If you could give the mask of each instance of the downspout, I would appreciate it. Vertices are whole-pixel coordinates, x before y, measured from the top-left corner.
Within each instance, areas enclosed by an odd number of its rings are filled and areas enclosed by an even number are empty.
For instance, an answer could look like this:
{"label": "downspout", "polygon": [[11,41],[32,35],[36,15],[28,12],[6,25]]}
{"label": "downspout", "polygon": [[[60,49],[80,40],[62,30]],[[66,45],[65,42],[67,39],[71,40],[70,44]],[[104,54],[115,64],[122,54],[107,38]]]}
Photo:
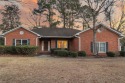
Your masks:
{"label": "downspout", "polygon": [[118,51],[121,51],[121,48],[120,39],[124,38],[122,37],[120,38],[118,38]]}
{"label": "downspout", "polygon": [[78,46],[80,52],[81,50],[81,37],[79,37],[79,34],[74,36],[77,38],[78,38]]}

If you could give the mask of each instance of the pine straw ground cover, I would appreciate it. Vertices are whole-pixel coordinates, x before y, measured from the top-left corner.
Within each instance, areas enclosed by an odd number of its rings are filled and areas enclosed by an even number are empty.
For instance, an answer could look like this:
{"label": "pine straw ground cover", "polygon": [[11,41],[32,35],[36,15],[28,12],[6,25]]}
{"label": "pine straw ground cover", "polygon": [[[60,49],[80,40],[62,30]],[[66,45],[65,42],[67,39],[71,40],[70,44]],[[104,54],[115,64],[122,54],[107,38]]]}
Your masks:
{"label": "pine straw ground cover", "polygon": [[47,58],[29,57],[0,57],[0,83],[125,83],[125,58],[85,58],[79,59],[81,58]]}

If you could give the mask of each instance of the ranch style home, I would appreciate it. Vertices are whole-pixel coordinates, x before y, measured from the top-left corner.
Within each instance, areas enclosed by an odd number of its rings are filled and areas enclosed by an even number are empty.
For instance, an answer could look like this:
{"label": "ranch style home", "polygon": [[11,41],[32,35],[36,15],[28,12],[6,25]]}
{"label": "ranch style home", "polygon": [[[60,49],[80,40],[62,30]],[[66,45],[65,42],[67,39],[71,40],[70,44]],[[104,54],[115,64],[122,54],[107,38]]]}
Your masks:
{"label": "ranch style home", "polygon": [[[92,55],[93,48],[92,44],[93,38],[93,33],[92,29],[87,29],[82,31],[74,29],[64,28],[38,28],[31,30],[29,30],[23,27],[18,27],[2,34],[2,35],[4,38],[5,42],[5,46],[16,46],[23,45],[38,46],[39,48],[39,53],[46,52],[50,52],[50,49],[55,48],[66,48],[70,50],[71,51],[84,51],[88,54],[86,55]],[[98,24],[97,27],[101,25],[102,27],[97,29],[97,38],[98,50],[100,55],[105,55],[107,51],[113,51],[115,52],[120,51],[120,38],[121,38],[124,36],[119,32],[102,24]]]}

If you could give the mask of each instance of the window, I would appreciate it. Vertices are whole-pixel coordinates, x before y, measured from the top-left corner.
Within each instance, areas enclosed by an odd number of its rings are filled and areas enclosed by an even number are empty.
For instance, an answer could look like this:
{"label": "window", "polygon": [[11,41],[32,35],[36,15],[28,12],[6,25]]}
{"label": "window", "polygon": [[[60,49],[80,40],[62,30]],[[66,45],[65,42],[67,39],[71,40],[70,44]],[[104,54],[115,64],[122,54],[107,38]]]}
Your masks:
{"label": "window", "polygon": [[22,40],[22,45],[28,45],[28,40]]}
{"label": "window", "polygon": [[13,45],[16,46],[25,45],[29,45],[30,41],[29,39],[13,39]]}
{"label": "window", "polygon": [[21,44],[21,40],[16,40],[16,46],[22,45]]}
{"label": "window", "polygon": [[58,40],[57,43],[57,48],[68,48],[68,41],[64,40]]}
{"label": "window", "polygon": [[[98,52],[101,53],[106,53],[108,49],[108,43],[106,42],[98,42],[97,44],[96,42]],[[91,45],[92,49],[93,52],[93,45]]]}
{"label": "window", "polygon": [[99,47],[100,45],[99,50],[100,48],[99,52],[106,52],[106,43],[100,43]]}

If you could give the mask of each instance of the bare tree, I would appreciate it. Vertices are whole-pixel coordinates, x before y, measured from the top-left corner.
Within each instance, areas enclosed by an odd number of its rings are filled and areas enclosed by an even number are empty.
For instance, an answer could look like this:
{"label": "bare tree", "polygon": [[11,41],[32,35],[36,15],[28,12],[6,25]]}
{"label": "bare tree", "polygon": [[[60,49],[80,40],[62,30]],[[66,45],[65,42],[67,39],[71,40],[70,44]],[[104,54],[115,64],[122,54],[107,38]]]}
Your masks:
{"label": "bare tree", "polygon": [[[118,1],[122,4],[118,5],[115,5],[113,8],[113,6],[109,8],[110,9],[105,12],[107,20],[110,22],[110,27],[111,27],[117,30],[118,31],[123,32],[124,34],[125,27],[124,29],[125,25],[125,1],[124,0],[120,0]],[[115,12],[114,8],[115,6],[119,8],[120,10],[121,15],[118,15],[121,17],[117,18],[114,18],[112,14],[114,12]]]}
{"label": "bare tree", "polygon": [[101,22],[99,19],[100,15],[105,13],[106,9],[107,11],[112,5],[113,7],[113,5],[115,2],[115,0],[84,0],[85,6],[86,4],[86,10],[88,11],[84,11],[84,15],[83,16],[84,20],[88,27],[92,29],[93,33],[93,55],[98,55],[98,50],[96,42],[96,36],[98,28],[96,26],[97,23]]}
{"label": "bare tree", "polygon": [[27,18],[28,22],[35,28],[40,27],[42,22],[43,22],[45,21],[41,18],[45,16],[41,13],[37,13],[37,14],[33,11],[35,10],[31,10],[31,8]]}

